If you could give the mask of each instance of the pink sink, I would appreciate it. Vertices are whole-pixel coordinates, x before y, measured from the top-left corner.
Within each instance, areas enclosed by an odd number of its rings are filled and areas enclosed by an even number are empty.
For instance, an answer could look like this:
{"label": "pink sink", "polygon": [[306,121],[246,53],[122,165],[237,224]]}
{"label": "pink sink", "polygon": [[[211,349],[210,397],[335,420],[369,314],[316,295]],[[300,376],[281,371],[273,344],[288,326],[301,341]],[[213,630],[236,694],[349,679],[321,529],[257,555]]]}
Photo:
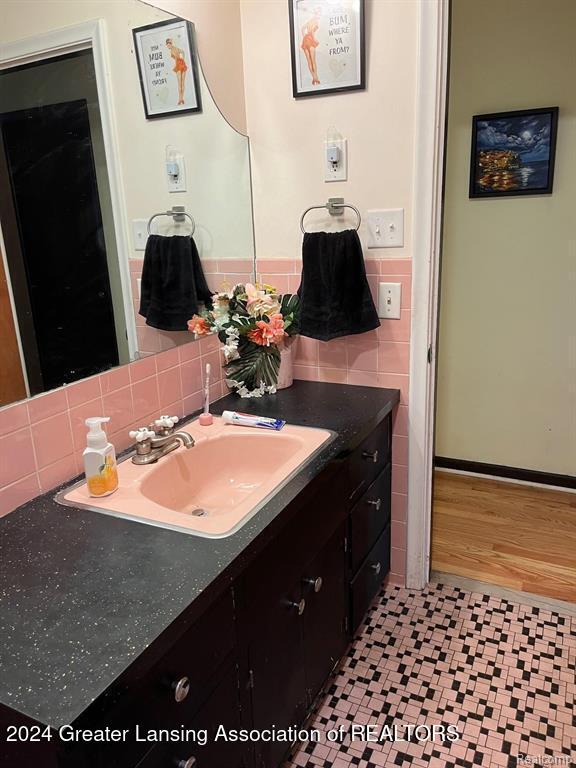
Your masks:
{"label": "pink sink", "polygon": [[195,446],[187,450],[182,447],[162,458],[155,464],[140,467],[127,460],[118,465],[119,488],[113,495],[99,499],[90,497],[85,482],[56,497],[61,503],[206,537],[225,537],[235,532],[258,511],[269,497],[292,477],[333,435],[327,430],[287,425],[277,432],[224,424],[216,417],[212,426],[203,428],[195,421],[183,427],[196,441]]}

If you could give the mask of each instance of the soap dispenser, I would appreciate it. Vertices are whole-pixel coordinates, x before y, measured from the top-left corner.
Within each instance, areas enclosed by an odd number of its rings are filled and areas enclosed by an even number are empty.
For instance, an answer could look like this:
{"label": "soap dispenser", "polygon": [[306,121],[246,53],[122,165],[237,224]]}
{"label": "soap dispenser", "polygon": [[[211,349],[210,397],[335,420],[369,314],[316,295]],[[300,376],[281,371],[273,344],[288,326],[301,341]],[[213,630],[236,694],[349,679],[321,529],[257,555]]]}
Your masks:
{"label": "soap dispenser", "polygon": [[94,497],[107,496],[114,492],[118,486],[118,479],[116,459],[114,446],[108,440],[101,424],[109,422],[109,417],[92,417],[86,419],[85,424],[90,428],[87,437],[87,446],[83,453],[84,463],[87,485],[90,495]]}

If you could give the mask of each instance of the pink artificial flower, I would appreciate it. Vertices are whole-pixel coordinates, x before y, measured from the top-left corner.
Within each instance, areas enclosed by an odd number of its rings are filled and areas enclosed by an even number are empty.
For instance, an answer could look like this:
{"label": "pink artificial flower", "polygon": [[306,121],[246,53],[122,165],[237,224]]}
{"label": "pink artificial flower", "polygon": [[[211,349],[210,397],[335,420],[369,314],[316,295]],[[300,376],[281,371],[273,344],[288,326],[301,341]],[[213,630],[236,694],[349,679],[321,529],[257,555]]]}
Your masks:
{"label": "pink artificial flower", "polygon": [[253,342],[262,346],[269,346],[272,344],[277,344],[287,335],[284,329],[284,321],[281,313],[276,313],[271,317],[269,322],[259,321],[256,324],[256,328],[248,333],[248,338]]}
{"label": "pink artificial flower", "polygon": [[208,325],[206,319],[201,317],[197,315],[194,315],[191,320],[188,321],[188,328],[189,332],[193,333],[197,336],[203,336],[209,334],[210,330]]}

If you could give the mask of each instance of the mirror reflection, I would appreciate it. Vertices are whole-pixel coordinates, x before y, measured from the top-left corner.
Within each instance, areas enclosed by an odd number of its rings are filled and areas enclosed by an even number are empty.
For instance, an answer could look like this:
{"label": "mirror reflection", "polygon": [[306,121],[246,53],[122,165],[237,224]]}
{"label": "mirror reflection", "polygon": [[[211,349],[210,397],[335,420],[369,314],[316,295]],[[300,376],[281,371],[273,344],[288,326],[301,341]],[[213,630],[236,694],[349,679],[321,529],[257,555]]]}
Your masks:
{"label": "mirror reflection", "polygon": [[[0,222],[2,231],[0,273],[0,321],[3,339],[0,366],[0,406],[191,341],[185,320],[210,293],[254,278],[254,252],[248,139],[229,126],[212,98],[197,58],[184,64],[191,69],[196,65],[199,111],[177,113],[167,104],[166,115],[147,120],[132,30],[174,21],[176,17],[138,1],[69,3],[34,0],[25,18],[15,3],[4,11],[0,42]],[[196,57],[193,26],[190,31],[191,49],[185,49],[177,37],[179,27],[170,25],[171,45],[158,45],[154,61],[167,76],[189,56]],[[86,44],[86,29],[97,18],[106,35],[96,34]],[[155,92],[156,106],[171,97],[171,90]]]}

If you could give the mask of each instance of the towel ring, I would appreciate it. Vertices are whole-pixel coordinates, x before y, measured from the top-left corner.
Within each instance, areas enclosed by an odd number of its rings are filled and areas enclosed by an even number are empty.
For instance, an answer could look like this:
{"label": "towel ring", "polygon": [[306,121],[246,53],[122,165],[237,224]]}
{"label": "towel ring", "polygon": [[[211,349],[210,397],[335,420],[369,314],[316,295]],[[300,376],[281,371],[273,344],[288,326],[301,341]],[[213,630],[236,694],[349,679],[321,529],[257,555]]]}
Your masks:
{"label": "towel ring", "polygon": [[175,223],[181,222],[188,218],[190,222],[192,229],[190,236],[193,237],[196,227],[193,217],[189,213],[185,212],[183,206],[174,206],[171,210],[154,214],[148,221],[147,229],[149,236],[151,233],[151,225],[155,218],[163,216],[168,216],[172,217]]}
{"label": "towel ring", "polygon": [[358,221],[355,230],[358,231],[362,222],[360,211],[353,205],[344,203],[344,198],[330,198],[325,205],[318,205],[307,208],[303,213],[300,220],[300,227],[303,234],[306,234],[304,222],[306,216],[310,211],[318,209],[318,210],[327,209],[331,216],[336,216],[342,214],[344,208],[348,208],[352,210],[356,213]]}

